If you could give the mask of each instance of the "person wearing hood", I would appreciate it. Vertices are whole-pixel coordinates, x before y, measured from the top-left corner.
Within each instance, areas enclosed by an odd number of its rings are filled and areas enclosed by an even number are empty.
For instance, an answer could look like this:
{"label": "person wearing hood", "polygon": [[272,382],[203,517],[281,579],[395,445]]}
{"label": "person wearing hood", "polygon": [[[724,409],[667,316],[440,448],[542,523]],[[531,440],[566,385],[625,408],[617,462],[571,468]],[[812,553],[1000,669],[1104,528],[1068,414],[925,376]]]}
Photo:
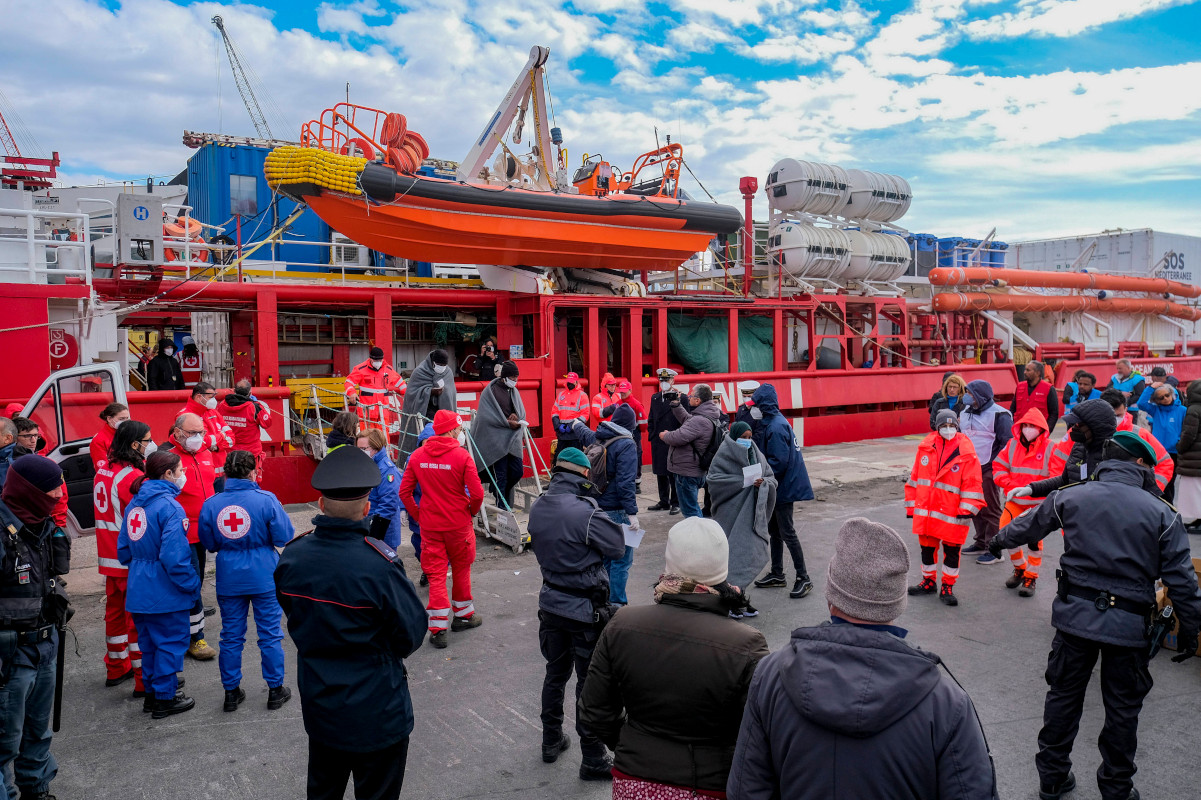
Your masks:
{"label": "person wearing hood", "polygon": [[398,405],[395,397],[403,397],[406,391],[405,381],[393,367],[385,362],[383,349],[374,345],[370,350],[368,359],[355,366],[346,377],[344,382],[345,394],[349,403],[353,405],[365,428],[376,427],[387,435],[397,418],[396,410]]}
{"label": "person wearing hood", "polygon": [[52,799],[48,787],[57,774],[57,763],[50,751],[52,739],[51,723],[60,632],[65,624],[67,599],[60,576],[69,572],[71,541],[50,516],[64,485],[62,469],[50,459],[30,453],[17,458],[10,467],[0,497],[0,558],[0,789],[7,798]]}
{"label": "person wearing hood", "polygon": [[357,438],[357,447],[373,459],[380,473],[380,482],[367,497],[371,507],[371,535],[382,540],[395,551],[400,545],[402,526],[401,514],[402,506],[399,495],[399,488],[404,473],[389,458],[386,437],[377,429],[370,429]]}
{"label": "person wearing hood", "polygon": [[252,396],[252,383],[246,379],[237,381],[233,392],[226,395],[217,405],[216,413],[225,429],[229,431],[232,442],[232,448],[249,452],[256,457],[256,469],[261,476],[263,468],[264,455],[261,432],[271,426],[273,418],[267,405]]}
{"label": "person wearing hood", "polygon": [[641,401],[633,392],[634,385],[627,379],[618,377],[616,397],[613,403],[602,409],[602,418],[610,418],[618,406],[624,405],[630,408],[635,414],[635,425],[630,429],[637,451],[637,488],[641,490],[641,468],[643,463],[642,436],[643,429],[647,426],[648,418],[645,407]]}
{"label": "person wearing hood", "polygon": [[579,777],[585,780],[608,780],[613,763],[603,743],[581,722],[579,702],[597,639],[614,610],[610,603],[609,571],[605,564],[621,559],[626,549],[622,529],[598,506],[596,489],[588,477],[593,466],[585,454],[575,447],[559,450],[547,490],[531,505],[528,529],[543,580],[538,600],[539,646],[547,665],[542,690],[542,759],[551,764],[568,748],[571,739],[563,732],[565,688],[574,667],[576,675],[576,728],[582,753]]}
{"label": "person wearing hood", "polygon": [[985,504],[973,518],[975,537],[971,546],[963,549],[962,555],[977,556],[977,563],[986,564],[1000,563],[987,551],[987,543],[997,534],[1002,508],[1001,496],[993,480],[992,461],[1012,436],[1013,416],[994,402],[993,388],[986,380],[973,380],[967,384],[968,394],[964,401],[966,405],[958,412],[960,429],[971,441],[979,463]]}
{"label": "person wearing hood", "polygon": [[[637,448],[633,439],[633,432],[636,426],[635,412],[629,405],[620,404],[613,412],[610,418],[602,421],[595,433],[586,427],[581,418],[574,421],[573,432],[591,460],[599,465],[603,459],[605,474],[603,487],[597,500],[599,508],[615,523],[628,526],[635,531],[641,528],[638,513],[636,482],[639,469]],[[626,546],[620,558],[605,561],[609,576],[610,602],[616,605],[627,605],[626,586],[635,548]]]}
{"label": "person wearing hood", "polygon": [[226,458],[227,484],[225,490],[204,502],[199,521],[199,539],[207,549],[216,553],[216,590],[222,621],[219,667],[224,691],[224,712],[234,712],[247,697],[240,685],[242,674],[242,655],[247,629],[247,614],[252,608],[261,658],[261,674],[268,688],[267,709],[276,711],[291,698],[291,690],[284,686],[284,666],[282,610],[275,592],[273,574],[278,562],[277,548],[283,548],[295,534],[292,522],[274,494],[258,487],[259,475],[253,453],[234,449]]}
{"label": "person wearing hood", "polygon": [[182,693],[177,675],[183,668],[184,654],[189,651],[189,616],[200,598],[201,578],[195,568],[186,533],[188,518],[178,500],[180,488],[187,480],[186,467],[177,453],[159,449],[146,460],[146,479],[126,512],[118,538],[118,560],[129,568],[126,608],[133,616],[143,656],[143,680],[148,690],[143,707],[156,720],[193,709],[195,701]]}
{"label": "person wearing hood", "polygon": [[6,417],[0,417],[0,489],[4,485],[7,473],[14,459],[14,451],[18,445],[16,437],[18,432],[16,424],[10,419]]}
{"label": "person wearing hood", "polygon": [[[708,489],[713,499],[713,517],[722,527],[728,538],[730,558],[727,580],[735,586],[747,587],[770,562],[771,520],[776,506],[777,480],[765,456],[754,443],[751,424],[736,421],[715,456],[708,474]],[[752,474],[757,470],[759,475],[748,484],[748,469]]]}
{"label": "person wearing hood", "polygon": [[1148,637],[1149,620],[1156,610],[1156,580],[1163,582],[1179,623],[1177,664],[1195,656],[1201,624],[1201,593],[1190,557],[1190,545],[1178,512],[1152,492],[1154,452],[1136,433],[1121,430],[1104,443],[1102,457],[1092,479],[1052,491],[1036,509],[1012,521],[991,544],[994,552],[1033,543],[1062,528],[1064,550],[1059,562],[1057,594],[1052,603],[1051,625],[1056,629],[1044,677],[1049,687],[1035,763],[1039,775],[1041,799],[1056,800],[1076,788],[1071,756],[1089,684],[1098,664],[1105,719],[1098,741],[1102,762],[1096,776],[1103,800],[1123,800],[1140,797],[1133,784],[1139,713],[1153,682],[1147,666],[1153,653]]}
{"label": "person wearing hood", "polygon": [[590,413],[590,405],[588,395],[579,385],[579,375],[575,372],[569,372],[564,376],[565,388],[557,395],[552,410],[552,421],[557,438],[554,446],[556,450],[579,446],[579,442],[572,429],[575,420],[580,419],[586,421]]}
{"label": "person wearing hood", "polygon": [[[1152,422],[1151,434],[1169,454],[1175,467],[1177,459],[1177,444],[1181,436],[1182,427],[1187,408],[1181,403],[1178,392],[1166,382],[1149,384],[1143,391],[1137,403],[1137,408],[1147,414]],[[1174,497],[1174,481],[1170,481],[1163,491],[1164,498],[1172,503]]]}
{"label": "person wearing hood", "polygon": [[1060,404],[1056,389],[1045,377],[1045,367],[1041,362],[1033,360],[1025,364],[1024,373],[1025,380],[1018,383],[1010,408],[1013,419],[1020,419],[1031,409],[1038,409],[1047,421],[1050,429],[1054,429],[1060,415]]}
{"label": "person wearing hood", "polygon": [[945,378],[941,390],[929,404],[930,431],[936,430],[936,418],[939,411],[949,409],[958,415],[964,407],[963,401],[967,394],[966,384],[962,377],[952,372]]}
{"label": "person wearing hood", "polygon": [[[430,580],[427,610],[430,643],[437,648],[447,648],[447,630],[458,632],[480,627],[483,618],[474,609],[471,587],[471,566],[476,556],[476,543],[472,520],[482,506],[484,494],[473,459],[466,449],[463,422],[455,412],[439,409],[433,421],[435,435],[421,446],[410,459],[400,485],[400,497],[410,517],[417,520],[422,532],[421,567]],[[453,577],[453,593],[448,598],[447,585],[448,565]],[[420,506],[415,502],[414,491],[419,486],[422,492]]]}
{"label": "person wearing hood", "polygon": [[614,404],[617,398],[617,380],[610,372],[606,372],[602,377],[599,391],[592,397],[589,413],[588,426],[594,430],[598,427],[602,419],[603,409]]}
{"label": "person wearing hood", "polygon": [[109,404],[100,412],[99,417],[103,424],[94,435],[89,445],[89,454],[95,470],[100,468],[107,457],[118,428],[130,419],[130,413],[128,407],[121,403],[114,402]]}
{"label": "person wearing hood", "polygon": [[754,584],[760,588],[787,587],[782,551],[787,546],[796,574],[789,596],[794,599],[803,598],[813,590],[813,584],[807,571],[803,550],[796,532],[794,520],[794,503],[815,499],[793,425],[780,413],[778,397],[774,386],[765,383],[753,395],[754,408],[764,416],[753,429],[753,438],[777,482],[776,498],[768,525],[770,540],[771,568],[768,574]]}
{"label": "person wearing hood", "polygon": [[686,517],[698,517],[703,516],[698,494],[705,482],[706,468],[701,463],[701,455],[715,438],[720,436],[724,419],[719,407],[712,402],[714,396],[711,388],[705,384],[697,384],[692,389],[687,399],[689,408],[684,408],[678,395],[670,404],[674,416],[680,427],[675,430],[658,432],[659,439],[669,445],[668,468],[676,477],[677,494],[681,510]]}
{"label": "person wearing hood", "polygon": [[1201,519],[1201,380],[1194,380],[1187,385],[1185,395],[1188,403],[1177,445],[1175,504],[1189,533],[1201,533],[1201,527],[1197,524]]}
{"label": "person wearing hood", "polygon": [[[1056,443],[1052,440],[1046,420],[1037,409],[1032,409],[1014,424],[1012,438],[994,460],[994,481],[998,488],[1007,495],[1012,490],[1061,472],[1065,455],[1056,449]],[[1041,544],[1037,542],[1026,547],[1027,553],[1020,548],[1010,551],[1014,574],[1006,580],[1005,586],[1011,589],[1020,587],[1018,592],[1021,597],[1033,597],[1042,559]],[[1042,497],[1016,497],[1006,502],[1000,522],[1001,529],[1027,510],[1041,504]]]}
{"label": "person wearing hood", "polygon": [[981,724],[971,699],[936,655],[907,642],[907,630],[896,624],[907,605],[908,550],[897,531],[864,518],[853,518],[842,524],[828,569],[825,590],[830,619],[821,625],[793,630],[789,644],[759,662],[748,695],[727,788],[728,800],[826,800],[830,798],[959,798],[963,800],[991,800],[998,797],[995,772]]}
{"label": "person wearing hood", "polygon": [[[1125,395],[1116,389],[1106,389],[1101,394],[1101,398],[1107,402],[1114,410],[1118,431],[1131,430],[1136,433],[1153,448],[1156,458],[1154,470],[1158,489],[1162,493],[1175,473],[1175,467],[1172,458],[1146,427],[1135,426],[1134,416],[1127,411],[1127,403]],[[1061,445],[1065,459],[1071,448],[1070,437],[1066,443]]]}
{"label": "person wearing hood", "polygon": [[1113,408],[1105,399],[1082,401],[1063,419],[1069,430],[1069,437],[1057,446],[1057,458],[1062,456],[1064,466],[1061,473],[1012,490],[1006,496],[1007,502],[1019,497],[1047,497],[1053,491],[1071,484],[1084,481],[1092,476],[1101,462],[1104,442],[1114,436],[1117,424]]}
{"label": "person wearing hood", "polygon": [[181,375],[186,385],[194,384],[201,381],[204,369],[204,359],[192,335],[183,335],[182,340],[182,349],[176,354],[176,358],[180,365]]}
{"label": "person wearing hood", "polygon": [[[410,543],[414,550],[414,555],[420,565],[421,559],[421,535],[420,526],[414,517],[406,513],[410,535]],[[435,434],[432,421],[425,424],[418,438],[417,446],[418,450],[430,438]],[[421,489],[418,485],[414,487],[413,502],[419,509],[421,498]],[[429,584],[429,577],[422,571],[419,580],[419,585],[426,588]],[[412,459],[411,453],[406,461],[405,470],[409,463]]]}
{"label": "person wearing hood", "polygon": [[158,342],[158,354],[148,362],[146,368],[148,390],[152,391],[161,390],[182,390],[186,387],[178,361],[174,358],[175,350],[174,344],[171,340],[164,337]]}
{"label": "person wearing hood", "polygon": [[225,424],[218,410],[217,390],[213,385],[206,382],[200,382],[193,386],[191,395],[185,406],[175,412],[177,418],[185,414],[194,414],[202,419],[205,431],[202,447],[211,453],[215,476],[220,481],[223,475],[225,455],[233,446],[232,429]]}
{"label": "person wearing hood", "polygon": [[676,370],[666,367],[658,369],[659,390],[651,396],[647,427],[652,459],[652,472],[656,477],[659,501],[647,509],[651,511],[667,511],[672,515],[680,513],[675,478],[668,468],[668,458],[670,447],[657,435],[663,431],[673,431],[679,428],[681,423],[676,419],[670,405],[673,400],[678,399],[679,394],[674,384],[678,374]]}
{"label": "person wearing hood", "polygon": [[434,349],[414,370],[409,377],[403,400],[400,448],[401,453],[411,453],[415,447],[421,430],[427,422],[431,422],[438,410],[457,411],[457,394],[449,355],[445,349]]}
{"label": "person wearing hood", "polygon": [[361,425],[359,416],[353,412],[343,411],[336,414],[330,424],[330,430],[326,437],[325,446],[327,456],[340,447],[348,445],[355,447],[361,428],[365,431],[366,427]]}
{"label": "person wearing hood", "polygon": [[125,514],[144,481],[145,459],[156,450],[149,425],[140,421],[130,420],[122,425],[96,472],[93,491],[96,551],[98,559],[98,571],[105,581],[106,687],[117,686],[132,677],[134,681],[134,697],[146,697],[146,687],[142,670],[142,655],[133,618],[126,607],[129,568],[118,559],[118,537]]}
{"label": "person wearing hood", "polygon": [[[926,595],[938,592],[942,603],[953,607],[959,605],[953,589],[959,575],[962,545],[967,539],[970,521],[985,505],[979,462],[972,441],[959,430],[959,418],[950,410],[939,411],[936,431],[926,436],[918,448],[910,476],[905,486],[905,514],[913,520],[913,533],[918,536],[922,565],[922,580],[908,590],[910,595]],[[940,546],[943,553],[941,589],[938,583],[937,557]]]}
{"label": "person wearing hood", "polygon": [[767,642],[759,631],[728,616],[731,610],[742,607],[746,599],[726,581],[729,555],[725,533],[714,520],[689,517],[670,528],[665,553],[665,571],[654,588],[654,603],[621,608],[605,628],[596,647],[580,701],[578,720],[615,752],[613,797],[629,798],[724,797],[747,693],[757,663],[768,654]]}

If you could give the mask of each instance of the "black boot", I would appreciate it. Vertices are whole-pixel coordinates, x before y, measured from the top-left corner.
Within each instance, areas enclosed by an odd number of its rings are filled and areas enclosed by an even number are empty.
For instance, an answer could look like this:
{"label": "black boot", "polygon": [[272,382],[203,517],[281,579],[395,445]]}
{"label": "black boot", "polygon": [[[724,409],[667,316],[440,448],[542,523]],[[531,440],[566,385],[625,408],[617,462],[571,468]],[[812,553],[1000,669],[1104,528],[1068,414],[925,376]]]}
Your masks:
{"label": "black boot", "polygon": [[1061,782],[1055,783],[1048,783],[1040,782],[1039,796],[1041,800],[1057,800],[1076,788],[1076,780],[1073,773],[1069,772],[1067,776]]}
{"label": "black boot", "polygon": [[606,754],[598,757],[584,757],[579,768],[579,776],[581,780],[612,780],[613,758]]}
{"label": "black boot", "polygon": [[49,793],[48,789],[29,793],[23,791],[20,796],[21,800],[56,800],[55,796]]}
{"label": "black boot", "polygon": [[152,719],[160,719],[191,710],[195,705],[194,699],[186,696],[181,692],[178,692],[174,698],[170,700],[155,700],[154,709],[152,712]]}
{"label": "black boot", "polygon": [[246,697],[244,690],[239,687],[225,690],[223,711],[228,712],[236,711],[240,703],[244,701]]}
{"label": "black boot", "polygon": [[560,754],[568,749],[570,745],[570,739],[565,733],[561,733],[558,741],[550,744],[543,743],[542,748],[542,760],[546,763],[554,763]]}
{"label": "black boot", "polygon": [[267,706],[269,710],[277,710],[290,700],[291,696],[291,692],[289,688],[282,686],[269,688],[268,701]]}

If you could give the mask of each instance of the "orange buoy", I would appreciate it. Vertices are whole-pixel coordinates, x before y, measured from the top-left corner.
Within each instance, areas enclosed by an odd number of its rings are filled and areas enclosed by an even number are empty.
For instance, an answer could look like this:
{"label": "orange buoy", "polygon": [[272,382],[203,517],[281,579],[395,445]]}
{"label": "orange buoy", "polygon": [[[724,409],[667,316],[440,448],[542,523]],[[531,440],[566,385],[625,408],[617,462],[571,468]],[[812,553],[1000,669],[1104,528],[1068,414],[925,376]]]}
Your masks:
{"label": "orange buoy", "polygon": [[356,155],[365,158],[369,161],[376,159],[376,151],[372,144],[364,138],[355,137],[348,140],[343,146],[340,151],[342,155]]}

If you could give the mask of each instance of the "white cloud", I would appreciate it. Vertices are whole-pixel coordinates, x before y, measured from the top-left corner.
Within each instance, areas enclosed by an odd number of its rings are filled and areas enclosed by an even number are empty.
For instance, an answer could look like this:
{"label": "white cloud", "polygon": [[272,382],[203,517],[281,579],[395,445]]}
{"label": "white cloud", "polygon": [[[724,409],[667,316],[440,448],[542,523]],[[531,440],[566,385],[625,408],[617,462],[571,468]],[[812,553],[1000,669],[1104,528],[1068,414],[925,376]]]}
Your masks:
{"label": "white cloud", "polygon": [[1152,12],[1191,3],[1196,0],[1020,0],[1018,10],[966,23],[965,29],[971,38],[991,40],[1028,36],[1070,37],[1112,22],[1133,18]]}

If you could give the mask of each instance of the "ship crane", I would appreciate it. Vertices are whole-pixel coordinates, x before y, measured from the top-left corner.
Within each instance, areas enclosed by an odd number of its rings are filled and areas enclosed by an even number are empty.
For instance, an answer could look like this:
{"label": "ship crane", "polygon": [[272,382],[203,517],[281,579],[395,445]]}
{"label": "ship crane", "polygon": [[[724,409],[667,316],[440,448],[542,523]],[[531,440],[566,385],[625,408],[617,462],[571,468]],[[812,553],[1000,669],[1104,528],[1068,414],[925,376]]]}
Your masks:
{"label": "ship crane", "polygon": [[[56,169],[61,163],[58,152],[54,152],[50,159],[31,157],[28,153],[22,154],[9,122],[4,113],[3,106],[8,106],[7,98],[0,91],[0,145],[3,149],[0,159],[0,188],[15,188],[19,186],[28,190],[36,190],[49,188],[57,176]],[[13,108],[9,106],[10,116],[19,131],[23,127]],[[26,145],[32,141],[26,129]],[[36,141],[31,143],[38,149]]]}
{"label": "ship crane", "polygon": [[223,19],[220,15],[214,15],[211,20],[221,34],[230,64],[235,83],[256,130],[259,138],[270,140],[275,138],[271,131],[244,69],[237,50],[224,26]]}

